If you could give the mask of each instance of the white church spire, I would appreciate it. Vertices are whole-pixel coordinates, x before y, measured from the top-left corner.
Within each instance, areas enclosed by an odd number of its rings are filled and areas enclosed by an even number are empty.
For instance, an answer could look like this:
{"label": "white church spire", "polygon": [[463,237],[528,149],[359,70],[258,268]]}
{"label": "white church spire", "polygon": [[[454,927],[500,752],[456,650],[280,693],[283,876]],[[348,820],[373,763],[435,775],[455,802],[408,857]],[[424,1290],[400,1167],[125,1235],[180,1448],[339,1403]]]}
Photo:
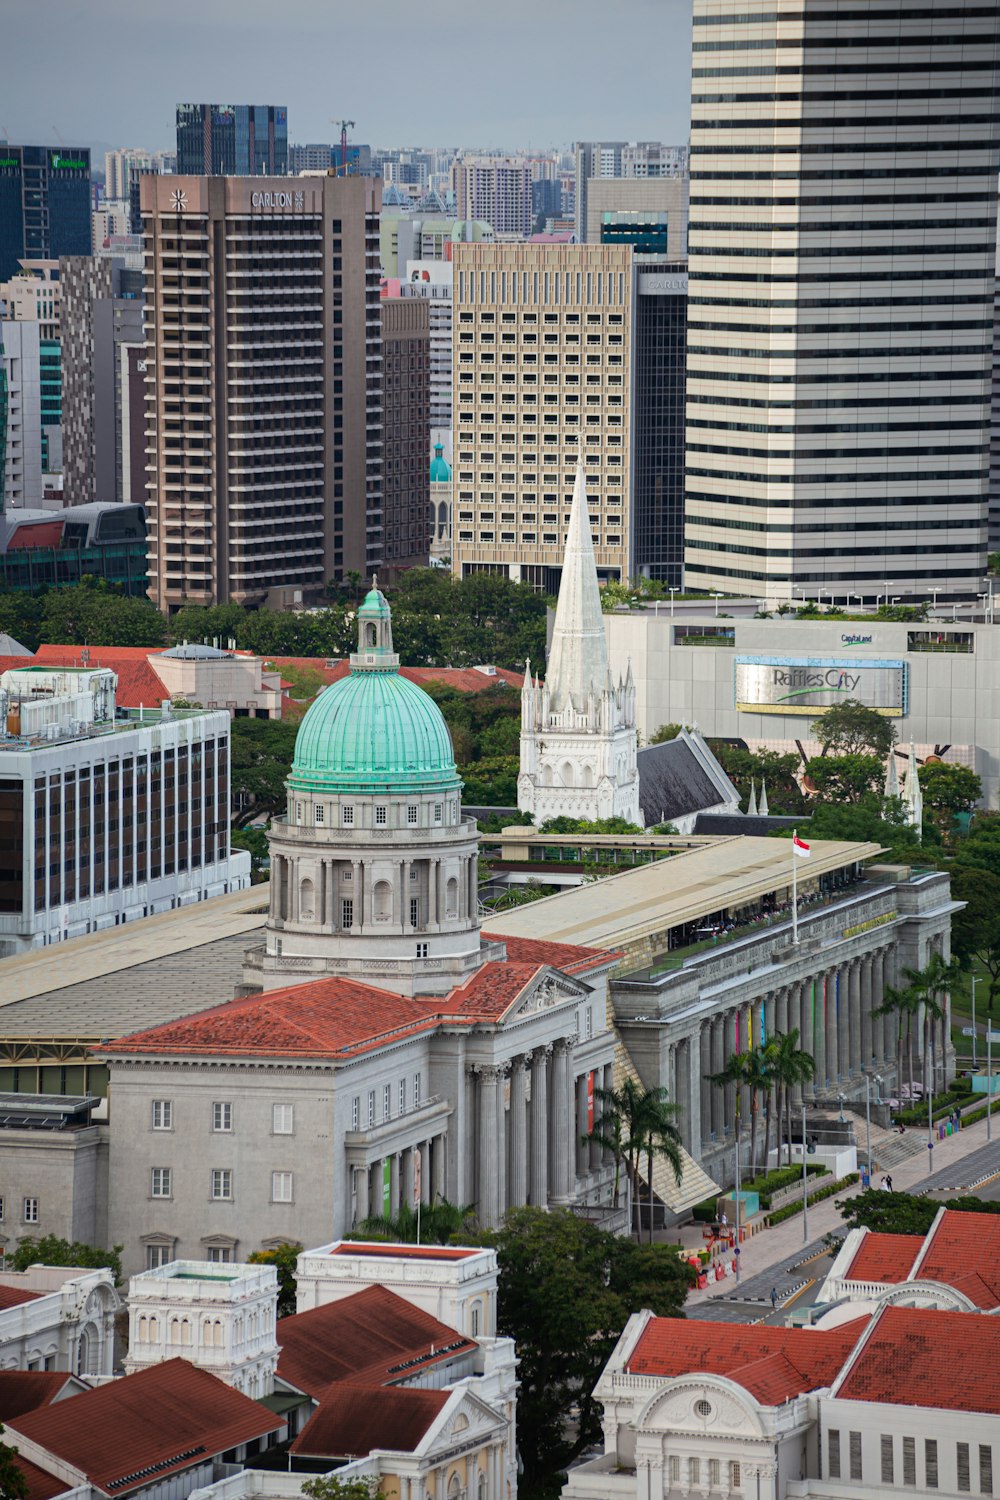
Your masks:
{"label": "white church spire", "polygon": [[609,680],[609,663],[587,499],[583,459],[578,464],[546,680],[553,711],[563,710],[569,697],[578,712],[586,712],[589,693],[601,694]]}

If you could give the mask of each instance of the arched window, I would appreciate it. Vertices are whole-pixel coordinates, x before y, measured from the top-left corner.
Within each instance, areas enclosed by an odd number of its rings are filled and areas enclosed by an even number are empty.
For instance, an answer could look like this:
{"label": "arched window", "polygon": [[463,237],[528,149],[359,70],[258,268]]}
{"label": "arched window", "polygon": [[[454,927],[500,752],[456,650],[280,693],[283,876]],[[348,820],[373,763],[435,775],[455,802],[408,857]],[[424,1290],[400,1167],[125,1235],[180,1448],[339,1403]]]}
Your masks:
{"label": "arched window", "polygon": [[169,1322],[168,1329],[168,1343],[174,1345],[180,1343],[180,1320],[176,1317],[172,1317]]}
{"label": "arched window", "polygon": [[374,887],[373,896],[373,907],[374,919],[380,921],[389,921],[392,916],[392,892],[390,884],[385,881],[377,881]]}
{"label": "arched window", "polygon": [[542,767],[542,783],[544,787],[549,788],[553,786],[553,772],[551,766],[547,764]]}
{"label": "arched window", "polygon": [[149,1320],[149,1336],[151,1342],[156,1342],[159,1337],[158,1318],[153,1314]]}
{"label": "arched window", "polygon": [[582,786],[585,788],[592,788],[594,784],[594,774],[593,769],[589,764],[584,766],[582,773]]}
{"label": "arched window", "polygon": [[192,1342],[192,1330],[190,1320],[186,1317],[181,1320],[181,1342],[183,1345],[190,1346]]}
{"label": "arched window", "polygon": [[148,1325],[148,1318],[143,1314],[138,1321],[138,1342],[147,1342],[149,1330]]}
{"label": "arched window", "polygon": [[574,784],[574,775],[572,763],[567,760],[563,764],[561,770],[561,782],[564,787],[571,788]]}
{"label": "arched window", "polygon": [[377,629],[375,623],[367,623],[365,627],[365,643],[367,648],[374,649],[377,645]]}
{"label": "arched window", "polygon": [[480,1331],[480,1305],[478,1301],[472,1304],[470,1315],[470,1330],[472,1338],[478,1338]]}
{"label": "arched window", "polygon": [[446,886],[446,918],[456,918],[458,914],[458,883],[456,878],[452,877],[448,879]]}
{"label": "arched window", "polygon": [[299,897],[299,914],[301,920],[312,921],[315,915],[315,898],[313,881],[307,877],[300,882]]}
{"label": "arched window", "polygon": [[225,1342],[224,1327],[221,1320],[217,1319],[214,1322],[214,1343],[216,1347],[224,1347]]}
{"label": "arched window", "polygon": [[213,1327],[211,1319],[207,1318],[203,1320],[202,1331],[202,1345],[210,1348],[213,1344]]}

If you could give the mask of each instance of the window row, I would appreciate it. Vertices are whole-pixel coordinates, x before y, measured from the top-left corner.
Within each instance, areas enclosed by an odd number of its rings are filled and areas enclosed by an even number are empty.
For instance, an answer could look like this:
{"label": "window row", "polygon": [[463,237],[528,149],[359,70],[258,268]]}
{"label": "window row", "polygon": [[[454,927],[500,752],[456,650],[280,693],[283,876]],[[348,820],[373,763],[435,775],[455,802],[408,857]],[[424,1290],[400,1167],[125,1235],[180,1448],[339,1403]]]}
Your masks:
{"label": "window row", "polygon": [[[229,1202],[234,1201],[234,1174],[232,1168],[212,1168],[209,1175],[210,1197],[212,1201]],[[294,1201],[294,1189],[293,1172],[285,1170],[277,1170],[271,1172],[271,1203],[290,1203]],[[154,1199],[171,1199],[173,1195],[173,1169],[169,1167],[152,1167],[150,1175],[150,1196]]]}
{"label": "window row", "polygon": [[[37,1224],[39,1220],[39,1198],[32,1196],[24,1196],[21,1201],[21,1222],[28,1224]],[[4,1221],[7,1212],[13,1210],[14,1205],[0,1195],[0,1222]]]}
{"label": "window row", "polygon": [[[362,1126],[362,1095],[355,1095],[352,1102],[352,1129],[356,1131],[362,1128],[372,1129],[377,1122],[378,1091],[373,1089],[368,1091],[364,1126]],[[404,1115],[410,1109],[419,1108],[421,1101],[421,1072],[416,1072],[412,1080],[412,1102],[408,1105],[407,1099],[407,1080],[404,1076],[399,1079],[395,1089],[397,1104],[396,1117]],[[385,1083],[381,1089],[381,1123],[393,1119],[393,1083]]]}
{"label": "window row", "polygon": [[[392,810],[388,804],[375,804],[372,817],[372,826],[381,827],[405,826],[409,827],[426,826],[440,826],[445,823],[456,824],[459,820],[459,809],[457,799],[446,803],[425,804],[425,818],[421,820],[421,804],[405,804],[405,824],[402,809],[398,809],[398,817],[389,816]],[[315,826],[326,826],[335,824],[337,819],[336,806],[328,807],[321,803],[314,803],[312,811],[312,821]],[[343,827],[361,827],[364,821],[353,804],[341,804],[340,809],[340,822]],[[308,819],[303,802],[296,802],[294,806],[294,824],[303,825]],[[293,809],[290,805],[289,814],[291,818]]]}
{"label": "window row", "polygon": [[[883,1486],[916,1488],[918,1484],[917,1467],[919,1440],[912,1435],[900,1438],[897,1461],[897,1439],[891,1434],[881,1434],[880,1439],[880,1481]],[[846,1466],[841,1431],[831,1427],[827,1433],[827,1477],[831,1479],[848,1478],[855,1483],[863,1480],[863,1455],[862,1432],[852,1430],[847,1433]],[[935,1490],[940,1486],[940,1445],[937,1439],[924,1438],[922,1446],[923,1468],[921,1488]],[[973,1444],[959,1441],[956,1445],[956,1488],[959,1493],[973,1493]],[[988,1444],[977,1444],[977,1493],[982,1496],[994,1496],[992,1447]],[[951,1488],[946,1478],[945,1487]]]}
{"label": "window row", "polygon": [[[234,1128],[233,1104],[229,1101],[212,1101],[210,1108],[210,1126],[213,1133],[231,1133]],[[151,1128],[155,1131],[171,1131],[174,1127],[174,1101],[169,1099],[154,1099],[151,1103]],[[294,1135],[294,1105],[290,1103],[272,1103],[271,1129],[273,1135]]]}

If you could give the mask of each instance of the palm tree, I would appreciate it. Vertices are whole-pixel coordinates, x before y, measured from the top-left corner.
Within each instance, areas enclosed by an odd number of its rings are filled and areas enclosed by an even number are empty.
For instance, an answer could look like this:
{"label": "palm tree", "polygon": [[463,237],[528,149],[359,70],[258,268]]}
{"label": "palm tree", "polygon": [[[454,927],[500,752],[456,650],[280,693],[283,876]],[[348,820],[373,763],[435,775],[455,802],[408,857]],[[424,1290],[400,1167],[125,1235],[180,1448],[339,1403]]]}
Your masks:
{"label": "palm tree", "polygon": [[[425,1243],[447,1244],[459,1235],[477,1232],[475,1204],[455,1205],[442,1196],[429,1205],[422,1206],[419,1223],[420,1237]],[[402,1203],[397,1215],[370,1215],[357,1226],[364,1233],[400,1243],[416,1243],[418,1231],[418,1215],[408,1203]]]}
{"label": "palm tree", "polygon": [[741,1055],[743,1059],[745,1085],[750,1091],[751,1122],[750,1127],[750,1155],[752,1176],[757,1174],[756,1142],[759,1113],[759,1099],[762,1092],[765,1097],[767,1124],[765,1152],[765,1172],[770,1129],[770,1101],[771,1081],[768,1075],[765,1047],[758,1044],[751,1047]]}
{"label": "palm tree", "polygon": [[709,1082],[714,1086],[724,1090],[732,1086],[735,1090],[734,1131],[736,1150],[739,1154],[741,1118],[741,1090],[746,1084],[746,1053],[734,1052],[729,1056],[723,1069],[718,1073],[709,1075]]}
{"label": "palm tree", "polygon": [[[913,1057],[913,1023],[921,1005],[921,997],[911,981],[903,990],[886,985],[883,1002],[872,1013],[877,1016],[888,1014],[897,1016],[897,1092],[901,1089],[903,1070],[903,1049],[905,1040],[910,1098],[913,1098],[914,1080]],[[905,969],[903,973],[904,978],[911,979],[917,975],[917,971]]]}
{"label": "palm tree", "polygon": [[[624,1166],[632,1197],[633,1220],[636,1234],[641,1235],[639,1188],[639,1166],[643,1155],[662,1154],[667,1156],[678,1172],[680,1165],[680,1136],[672,1122],[676,1106],[667,1104],[667,1090],[661,1086],[647,1090],[633,1078],[626,1077],[618,1089],[595,1089],[595,1096],[603,1105],[602,1115],[597,1125],[582,1137],[583,1142],[592,1142],[611,1152],[615,1162],[613,1205],[619,1205],[621,1168]],[[652,1190],[650,1186],[650,1202],[652,1215]]]}
{"label": "palm tree", "polygon": [[668,1161],[673,1170],[676,1182],[680,1184],[683,1168],[682,1137],[674,1122],[678,1113],[678,1106],[668,1102],[666,1087],[647,1090],[642,1100],[642,1116],[638,1131],[644,1139],[644,1146],[647,1159],[647,1178],[649,1209],[649,1244],[653,1243],[654,1196],[653,1182],[654,1155],[661,1155]]}
{"label": "palm tree", "polygon": [[595,1099],[602,1104],[602,1112],[595,1126],[581,1137],[582,1143],[598,1145],[612,1155],[615,1169],[613,1184],[613,1208],[619,1208],[621,1168],[626,1159],[628,1150],[624,1117],[619,1107],[620,1101],[618,1090],[597,1087],[594,1091]]}
{"label": "palm tree", "polygon": [[810,1080],[815,1075],[815,1062],[812,1055],[798,1047],[800,1031],[796,1028],[786,1034],[776,1033],[768,1045],[769,1054],[768,1063],[770,1073],[778,1092],[778,1128],[779,1132],[778,1159],[780,1164],[780,1139],[782,1117],[785,1121],[785,1136],[788,1147],[788,1165],[791,1166],[791,1089]]}
{"label": "palm tree", "polygon": [[942,1052],[944,1048],[944,1027],[947,1011],[941,1000],[961,978],[962,970],[958,959],[945,960],[940,952],[934,951],[923,970],[904,969],[903,973],[924,1011],[924,1051],[926,1088],[931,1097],[935,1093],[937,1076],[936,1055],[936,1042],[938,1023],[942,1031]]}

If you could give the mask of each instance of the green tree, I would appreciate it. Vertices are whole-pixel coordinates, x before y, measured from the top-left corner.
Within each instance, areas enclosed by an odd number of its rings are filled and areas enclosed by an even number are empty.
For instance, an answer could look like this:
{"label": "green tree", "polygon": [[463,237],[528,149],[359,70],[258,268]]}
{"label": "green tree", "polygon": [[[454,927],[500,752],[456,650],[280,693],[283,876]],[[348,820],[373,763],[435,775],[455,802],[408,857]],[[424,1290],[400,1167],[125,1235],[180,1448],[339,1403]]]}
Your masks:
{"label": "green tree", "polygon": [[747,1085],[747,1069],[746,1054],[742,1052],[733,1052],[728,1058],[722,1070],[708,1076],[710,1084],[724,1092],[730,1088],[734,1088],[734,1131],[737,1154],[739,1150],[741,1130],[742,1098],[743,1092]]}
{"label": "green tree", "polygon": [[234,720],[231,729],[231,784],[234,806],[239,809],[235,819],[237,826],[244,826],[263,813],[278,814],[284,811],[286,803],[285,782],[290,771],[298,725],[290,721],[248,718]]}
{"label": "green tree", "polygon": [[297,1258],[303,1247],[300,1242],[286,1241],[279,1245],[255,1251],[248,1255],[247,1260],[250,1264],[270,1265],[276,1268],[278,1280],[277,1317],[281,1318],[295,1313],[297,1304]]}
{"label": "green tree", "polygon": [[526,1487],[533,1489],[601,1440],[600,1410],[593,1396],[594,1387],[630,1314],[646,1308],[661,1316],[679,1316],[694,1276],[672,1247],[639,1245],[602,1230],[566,1210],[544,1211],[534,1207],[511,1210],[501,1229],[483,1238],[497,1249],[499,1265],[498,1314],[499,1333],[514,1338],[519,1365],[518,1437]]}
{"label": "green tree", "polygon": [[768,1059],[768,1069],[776,1085],[778,1092],[779,1139],[778,1146],[778,1159],[780,1163],[780,1139],[782,1127],[781,1123],[784,1116],[788,1156],[788,1165],[791,1166],[791,1090],[807,1081],[815,1075],[815,1061],[811,1054],[799,1048],[800,1033],[796,1027],[787,1033],[776,1033],[767,1045]]}
{"label": "green tree", "polygon": [[37,1238],[28,1237],[20,1240],[17,1245],[6,1257],[7,1268],[19,1273],[36,1264],[63,1267],[79,1267],[91,1269],[108,1268],[112,1270],[116,1287],[122,1280],[121,1245],[116,1245],[109,1250],[78,1242],[70,1242],[53,1234]]}
{"label": "green tree", "polygon": [[[942,1204],[934,1198],[916,1196],[903,1192],[886,1192],[877,1188],[838,1202],[842,1217],[850,1228],[866,1227],[874,1232],[907,1234],[925,1236]],[[948,1200],[947,1208],[963,1212],[1000,1213],[1000,1201],[984,1200],[974,1196]]]}
{"label": "green tree", "polygon": [[468,1239],[479,1233],[475,1203],[453,1205],[447,1198],[439,1197],[429,1204],[421,1205],[419,1220],[415,1209],[406,1203],[401,1204],[398,1215],[371,1215],[357,1227],[366,1236],[398,1243],[415,1243],[420,1242],[430,1244],[447,1244],[461,1237]]}
{"label": "green tree", "polygon": [[811,736],[819,742],[823,755],[871,755],[877,757],[883,765],[897,737],[891,720],[857,700],[849,698],[827,710],[811,723]]}
{"label": "green tree", "polygon": [[683,1170],[682,1137],[675,1123],[679,1112],[679,1106],[668,1102],[667,1089],[661,1086],[646,1091],[643,1101],[642,1116],[639,1127],[647,1162],[647,1183],[649,1214],[648,1228],[649,1244],[653,1244],[654,1198],[653,1175],[655,1156],[662,1156],[673,1171],[676,1183],[680,1183]]}
{"label": "green tree", "polygon": [[845,802],[858,803],[876,793],[883,778],[883,763],[873,754],[847,753],[836,755],[811,757],[807,763],[806,773],[819,798],[839,805]]}
{"label": "green tree", "polygon": [[982,796],[982,785],[980,777],[968,767],[943,762],[926,764],[919,769],[919,780],[925,808],[944,832],[950,831],[957,814],[970,812]]}
{"label": "green tree", "polygon": [[333,1472],[304,1480],[301,1486],[302,1492],[312,1500],[387,1500],[378,1480],[374,1476],[364,1477],[359,1476],[343,1478]]}
{"label": "green tree", "polygon": [[31,651],[35,651],[41,642],[41,623],[44,601],[43,596],[33,596],[22,590],[0,591],[0,633],[7,633]]}
{"label": "green tree", "polygon": [[52,589],[44,596],[40,632],[42,641],[63,644],[87,644],[93,646],[134,646],[154,648],[166,644],[167,630],[164,618],[150,601],[121,594],[105,583],[87,578],[77,586]]}
{"label": "green tree", "polygon": [[905,822],[901,803],[895,799],[887,801],[880,796],[869,796],[856,803],[820,803],[813,806],[809,826],[809,836],[818,839],[835,839],[853,842],[872,842],[884,846],[888,852],[881,859],[894,863],[927,865],[935,862],[935,834],[928,829],[922,845],[916,831]]}
{"label": "green tree", "polygon": [[671,741],[677,738],[681,731],[683,726],[677,723],[667,723],[658,727],[650,737],[648,743],[654,745]]}
{"label": "green tree", "polygon": [[913,1099],[914,1083],[913,1035],[915,1021],[920,1012],[921,998],[919,991],[911,981],[916,971],[904,968],[903,975],[909,982],[902,988],[885,986],[883,1002],[872,1011],[874,1016],[895,1015],[897,1027],[897,1086],[904,1076],[902,1066],[904,1043],[907,1057],[910,1098]]}
{"label": "green tree", "polygon": [[667,1090],[661,1086],[648,1089],[634,1079],[626,1077],[620,1087],[611,1089],[597,1088],[594,1095],[603,1108],[600,1123],[582,1137],[584,1141],[599,1144],[614,1154],[616,1165],[614,1203],[618,1204],[620,1166],[624,1164],[631,1192],[633,1226],[637,1235],[641,1234],[639,1168],[644,1155],[649,1163],[650,1218],[652,1219],[652,1157],[662,1154],[671,1164],[678,1179],[681,1171],[680,1136],[674,1124],[677,1107],[667,1102]]}
{"label": "green tree", "polygon": [[951,889],[954,899],[965,903],[964,908],[952,915],[951,937],[953,950],[967,967],[975,958],[989,974],[987,1006],[991,1015],[996,996],[1000,991],[1000,877],[990,870],[955,864],[951,869]]}
{"label": "green tree", "polygon": [[763,1050],[758,1044],[749,1048],[741,1054],[744,1085],[750,1091],[750,1155],[751,1173],[755,1176],[757,1169],[756,1144],[759,1113],[760,1094],[769,1092],[770,1084]]}
{"label": "green tree", "polygon": [[251,854],[251,881],[261,880],[263,867],[269,858],[269,846],[267,833],[258,826],[234,829],[231,835],[231,843],[234,848],[245,850]]}
{"label": "green tree", "polygon": [[796,779],[801,762],[796,753],[782,754],[769,750],[749,751],[745,746],[735,745],[723,740],[712,738],[706,742],[745,803],[753,780],[758,790],[762,781],[766,784],[770,813],[777,815],[797,815],[806,809],[806,801]]}
{"label": "green tree", "polygon": [[934,951],[922,971],[904,968],[903,976],[912,988],[923,1009],[924,1036],[925,1085],[929,1094],[936,1092],[937,1067],[937,1035],[940,1027],[943,1046],[946,1011],[946,996],[960,983],[962,973],[960,959],[945,960],[941,953]]}
{"label": "green tree", "polygon": [[[0,1500],[27,1500],[29,1489],[27,1481],[18,1464],[18,1451],[11,1446],[0,1442]],[[0,1437],[5,1429],[0,1424]]]}

